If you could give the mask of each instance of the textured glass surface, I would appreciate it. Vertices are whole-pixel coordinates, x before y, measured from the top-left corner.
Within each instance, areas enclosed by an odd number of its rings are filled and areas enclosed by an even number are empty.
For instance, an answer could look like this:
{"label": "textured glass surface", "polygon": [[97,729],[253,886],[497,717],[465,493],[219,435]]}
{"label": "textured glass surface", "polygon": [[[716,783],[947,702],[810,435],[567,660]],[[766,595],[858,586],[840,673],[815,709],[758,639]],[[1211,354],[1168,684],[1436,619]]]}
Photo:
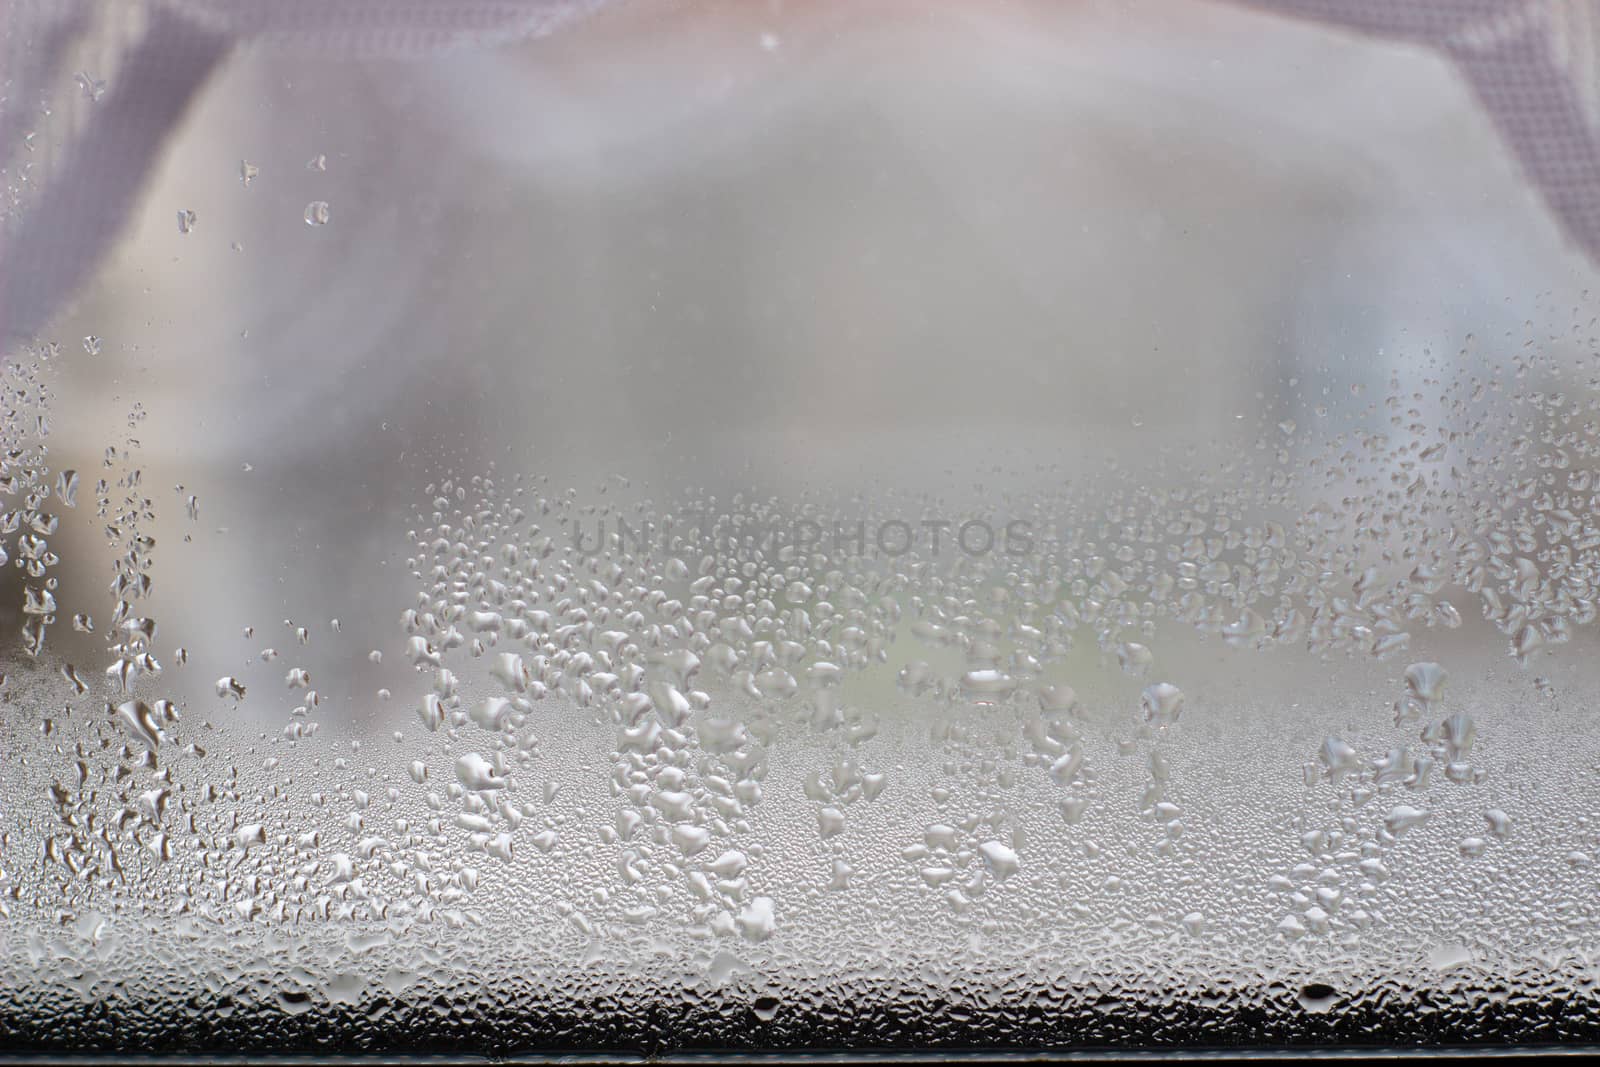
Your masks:
{"label": "textured glass surface", "polygon": [[613,1052],[1507,1045],[1600,1041],[1596,597],[1600,595],[1600,360],[1596,347],[1595,10],[1588,4],[1105,3],[241,4],[1,4],[0,147],[0,1052]]}

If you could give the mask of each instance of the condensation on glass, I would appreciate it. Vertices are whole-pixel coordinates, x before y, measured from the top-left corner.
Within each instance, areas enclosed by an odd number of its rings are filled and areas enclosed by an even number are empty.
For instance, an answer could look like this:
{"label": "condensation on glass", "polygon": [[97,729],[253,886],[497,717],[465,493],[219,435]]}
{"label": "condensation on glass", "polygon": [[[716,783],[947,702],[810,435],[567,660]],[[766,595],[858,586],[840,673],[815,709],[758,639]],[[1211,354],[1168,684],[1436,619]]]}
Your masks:
{"label": "condensation on glass", "polygon": [[1247,1047],[1595,1042],[1600,768],[1592,727],[1600,537],[1596,11],[1578,0],[1502,10],[1462,0],[1122,4],[449,4],[19,3],[0,22],[0,334],[0,1048],[9,1053],[281,1051],[494,1053]]}

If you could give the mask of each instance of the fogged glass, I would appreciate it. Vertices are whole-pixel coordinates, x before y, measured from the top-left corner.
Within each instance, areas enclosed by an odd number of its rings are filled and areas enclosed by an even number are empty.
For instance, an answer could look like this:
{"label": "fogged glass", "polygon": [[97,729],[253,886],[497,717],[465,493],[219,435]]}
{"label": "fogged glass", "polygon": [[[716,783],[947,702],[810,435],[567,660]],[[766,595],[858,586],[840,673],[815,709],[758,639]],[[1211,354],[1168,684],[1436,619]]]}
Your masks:
{"label": "fogged glass", "polygon": [[0,1051],[510,1053],[1486,1044],[1595,1041],[1596,869],[1597,378],[1596,13],[1589,5],[1262,3],[1085,4],[45,4],[13,0],[4,33],[0,274]]}

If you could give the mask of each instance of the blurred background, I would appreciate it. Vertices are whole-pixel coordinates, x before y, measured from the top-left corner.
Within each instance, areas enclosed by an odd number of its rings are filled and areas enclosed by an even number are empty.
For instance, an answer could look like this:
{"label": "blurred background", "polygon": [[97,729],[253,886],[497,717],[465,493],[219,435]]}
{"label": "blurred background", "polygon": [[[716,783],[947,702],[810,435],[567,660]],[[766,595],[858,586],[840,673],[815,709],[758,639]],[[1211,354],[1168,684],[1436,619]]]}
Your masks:
{"label": "blurred background", "polygon": [[[386,31],[378,5],[287,6],[270,15],[222,3],[11,6],[7,246],[8,337],[25,321],[59,346],[52,451],[57,466],[89,470],[132,433],[157,512],[159,617],[197,621],[220,590],[238,620],[355,615],[388,627],[413,590],[373,587],[369,575],[403,554],[406,520],[430,479],[497,466],[576,485],[617,473],[654,486],[939,484],[953,465],[1050,463],[1058,479],[1111,453],[1136,467],[1164,456],[1229,457],[1302,404],[1360,413],[1426,351],[1455,352],[1469,333],[1496,340],[1588,303],[1587,237],[1506,134],[1461,57],[1415,28],[1343,25],[1324,11],[1217,3],[645,3],[523,5],[516,27],[439,17]],[[65,530],[62,603],[103,595],[94,525]],[[1584,76],[1584,5],[1538,5],[1537,32]],[[1482,22],[1491,10],[1436,2],[1407,9]],[[235,640],[231,625],[198,627],[198,642]],[[124,420],[135,403],[149,416],[134,432]]]}

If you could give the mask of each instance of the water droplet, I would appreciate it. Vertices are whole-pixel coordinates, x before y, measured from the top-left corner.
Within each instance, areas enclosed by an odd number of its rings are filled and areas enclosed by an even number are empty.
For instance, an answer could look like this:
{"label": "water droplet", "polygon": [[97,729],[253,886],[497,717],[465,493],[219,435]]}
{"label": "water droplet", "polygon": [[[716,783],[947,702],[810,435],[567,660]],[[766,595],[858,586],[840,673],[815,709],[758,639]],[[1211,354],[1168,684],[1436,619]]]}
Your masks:
{"label": "water droplet", "polygon": [[1297,1000],[1302,1009],[1312,1014],[1323,1014],[1328,1012],[1338,1003],[1338,995],[1333,986],[1319,982],[1307,984],[1301,988]]}
{"label": "water droplet", "polygon": [[1430,709],[1442,699],[1445,684],[1448,677],[1447,673],[1438,663],[1432,662],[1413,663],[1405,669],[1404,678],[1410,698],[1424,710]]}
{"label": "water droplet", "polygon": [[106,91],[107,85],[106,80],[96,78],[85,71],[78,71],[75,76],[75,80],[86,98],[93,102],[99,101]]}
{"label": "water droplet", "polygon": [[1185,696],[1175,685],[1163,682],[1146,687],[1141,694],[1141,706],[1146,722],[1158,726],[1165,726],[1175,723],[1182,712]]}
{"label": "water droplet", "polygon": [[978,846],[978,851],[991,874],[998,880],[1003,881],[1017,872],[1020,868],[1019,858],[1014,850],[998,841],[985,841]]}
{"label": "water droplet", "polygon": [[982,669],[965,672],[960,681],[962,691],[976,703],[992,703],[1007,698],[1016,688],[1016,682],[1008,673],[994,669]]}
{"label": "water droplet", "polygon": [[76,470],[67,469],[60,472],[57,479],[56,488],[56,495],[67,508],[76,507],[79,484],[79,476]]}
{"label": "water droplet", "polygon": [[1506,840],[1511,836],[1514,824],[1512,818],[1506,813],[1499,809],[1492,809],[1484,813],[1491,835],[1501,840]]}
{"label": "water droplet", "polygon": [[156,721],[154,710],[142,700],[129,700],[107,710],[112,710],[115,719],[128,735],[139,742],[148,750],[153,752],[159,747],[161,736],[160,729]]}
{"label": "water droplet", "polygon": [[504,789],[509,783],[504,777],[497,773],[492,763],[477,753],[468,753],[457,759],[456,770],[458,779],[463,787],[474,792]]}
{"label": "water droplet", "polygon": [[1120,668],[1126,673],[1135,676],[1144,674],[1153,664],[1154,656],[1150,649],[1141,643],[1125,642],[1117,646],[1117,657]]}
{"label": "water droplet", "polygon": [[774,903],[771,897],[759,896],[752,899],[739,913],[736,920],[740,933],[749,940],[757,942],[766,940],[772,936],[776,927]]}
{"label": "water droplet", "polygon": [[1398,837],[1411,829],[1421,825],[1431,818],[1431,812],[1407,805],[1397,805],[1389,812],[1384,821],[1385,829],[1391,834]]}

